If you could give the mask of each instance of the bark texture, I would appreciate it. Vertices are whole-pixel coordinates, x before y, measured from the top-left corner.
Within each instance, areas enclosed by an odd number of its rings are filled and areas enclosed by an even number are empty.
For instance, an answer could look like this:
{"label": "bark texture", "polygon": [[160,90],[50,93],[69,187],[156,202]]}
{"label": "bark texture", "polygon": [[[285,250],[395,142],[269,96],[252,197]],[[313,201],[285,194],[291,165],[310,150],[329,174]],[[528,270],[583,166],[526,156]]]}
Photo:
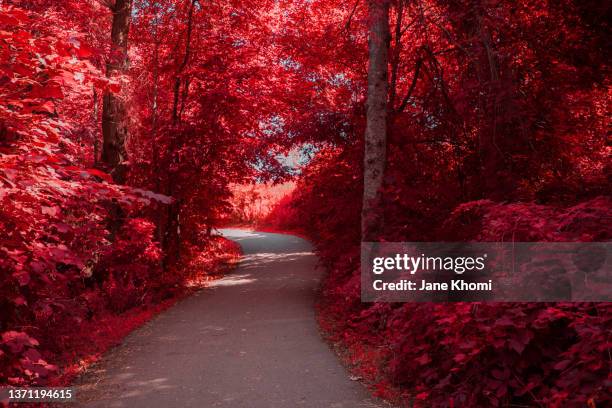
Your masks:
{"label": "bark texture", "polygon": [[[102,161],[109,166],[112,175],[117,183],[124,184],[127,171],[127,153],[125,145],[128,135],[128,118],[124,101],[117,95],[108,90],[104,95],[102,120],[103,142]],[[111,39],[111,51],[107,65],[106,74],[108,78],[127,72],[128,64],[128,38],[131,18],[132,0],[116,0],[111,9],[113,15]]]}
{"label": "bark texture", "polygon": [[363,241],[374,240],[381,228],[382,217],[378,210],[378,203],[380,199],[380,189],[383,183],[386,158],[388,78],[388,64],[390,36],[389,21],[389,0],[369,0],[369,58],[367,108],[367,122],[365,134],[364,173],[364,188],[361,225]]}

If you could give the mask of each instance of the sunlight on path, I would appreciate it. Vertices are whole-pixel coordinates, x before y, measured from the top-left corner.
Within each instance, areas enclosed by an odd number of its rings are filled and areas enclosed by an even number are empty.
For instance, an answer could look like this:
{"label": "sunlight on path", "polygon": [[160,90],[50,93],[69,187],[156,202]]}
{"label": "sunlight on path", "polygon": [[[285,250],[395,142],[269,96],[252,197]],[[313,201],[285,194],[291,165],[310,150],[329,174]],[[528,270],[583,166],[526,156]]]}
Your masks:
{"label": "sunlight on path", "polygon": [[225,228],[221,233],[241,245],[244,255],[235,271],[175,306],[129,336],[122,345],[108,354],[103,361],[80,380],[78,396],[81,405],[91,407],[238,407],[251,408],[288,407],[343,408],[378,407],[385,406],[371,399],[362,385],[349,379],[348,374],[328,347],[320,338],[314,315],[314,304],[321,274],[315,269],[316,259],[308,242],[294,236]]}

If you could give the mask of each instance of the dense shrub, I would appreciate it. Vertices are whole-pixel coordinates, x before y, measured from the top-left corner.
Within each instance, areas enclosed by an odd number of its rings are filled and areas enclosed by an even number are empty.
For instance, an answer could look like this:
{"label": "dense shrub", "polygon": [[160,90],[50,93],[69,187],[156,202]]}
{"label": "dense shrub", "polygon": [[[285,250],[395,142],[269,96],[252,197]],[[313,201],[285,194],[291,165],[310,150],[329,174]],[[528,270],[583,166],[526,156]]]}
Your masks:
{"label": "dense shrub", "polygon": [[[167,210],[171,198],[150,191],[114,184],[111,176],[97,166],[96,149],[100,123],[93,110],[83,109],[84,105],[95,105],[92,99],[106,91],[118,91],[119,83],[110,80],[94,65],[103,50],[94,50],[87,43],[87,35],[79,31],[83,16],[100,12],[95,2],[80,2],[73,8],[67,3],[51,4],[41,1],[18,5],[0,5],[0,383],[18,386],[45,383],[58,377],[58,366],[70,365],[88,352],[101,352],[100,348],[78,343],[101,319],[114,323],[113,317],[137,307],[154,309],[163,300],[183,292],[190,279],[207,275],[227,253],[236,253],[221,238],[196,236],[183,241],[190,249],[181,259],[181,263],[164,268],[156,215]],[[117,328],[98,335],[116,339],[127,331]],[[200,223],[192,222],[192,229],[201,231]],[[195,261],[195,252],[206,260]]]}
{"label": "dense shrub", "polygon": [[[354,170],[343,171],[338,152],[323,154],[308,167],[290,199],[282,200],[270,217],[277,228],[304,231],[314,242],[328,272],[323,291],[320,322],[331,340],[348,349],[349,361],[371,383],[378,394],[418,406],[479,406],[536,405],[561,407],[593,405],[604,406],[611,401],[610,386],[609,333],[612,328],[612,310],[608,304],[580,303],[543,303],[365,304],[360,302],[359,247],[359,189],[354,189]],[[427,239],[466,241],[606,241],[612,239],[612,199],[601,196],[569,207],[563,207],[530,203],[497,203],[490,200],[473,201],[460,204],[437,224],[430,220],[428,230],[422,236]],[[389,225],[388,240],[403,240],[394,223]],[[415,240],[414,232],[409,226],[407,236]]]}

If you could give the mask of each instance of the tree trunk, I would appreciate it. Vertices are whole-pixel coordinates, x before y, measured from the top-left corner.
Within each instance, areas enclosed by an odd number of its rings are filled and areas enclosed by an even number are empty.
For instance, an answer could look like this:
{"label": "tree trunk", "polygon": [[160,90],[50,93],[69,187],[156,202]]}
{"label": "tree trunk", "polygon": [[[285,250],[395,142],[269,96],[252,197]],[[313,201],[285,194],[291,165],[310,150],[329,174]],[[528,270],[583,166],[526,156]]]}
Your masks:
{"label": "tree trunk", "polygon": [[390,0],[369,0],[369,61],[367,107],[367,122],[365,134],[364,171],[364,187],[362,213],[362,241],[374,240],[381,231],[382,218],[379,207],[380,193],[384,177],[386,157],[387,122],[388,66],[388,58],[390,38],[389,21],[389,6]]}
{"label": "tree trunk", "polygon": [[[511,168],[504,151],[508,141],[498,136],[498,118],[502,116],[504,107],[500,102],[500,93],[503,92],[509,95],[513,90],[507,87],[501,88],[499,62],[496,55],[490,34],[484,24],[484,12],[475,7],[472,11],[476,23],[473,29],[473,35],[480,40],[482,46],[480,51],[478,69],[484,90],[482,105],[485,113],[483,127],[484,131],[478,140],[478,148],[481,170],[479,174],[480,178],[480,185],[478,189],[483,194],[480,198],[487,198],[498,201],[507,199],[516,188],[515,181],[511,174]],[[514,143],[520,143],[519,139]]]}
{"label": "tree trunk", "polygon": [[389,107],[392,111],[395,105],[395,101],[397,94],[397,79],[398,75],[402,43],[401,44],[402,29],[402,25],[404,10],[404,0],[398,0],[396,8],[396,19],[392,62],[391,73],[391,77],[389,103]]}
{"label": "tree trunk", "polygon": [[[102,120],[103,142],[102,161],[108,166],[116,182],[120,184],[124,183],[127,171],[127,155],[125,144],[128,134],[128,119],[124,101],[110,91],[106,91],[103,100],[103,115]],[[123,74],[127,72],[128,64],[128,39],[132,8],[132,0],[115,0],[115,4],[111,8],[113,15],[111,39],[111,50],[107,66],[106,76],[111,79],[116,74]]]}
{"label": "tree trunk", "polygon": [[[97,167],[98,163],[99,153],[99,135],[97,131],[92,132],[93,145],[94,149],[93,156],[93,168]],[[93,88],[93,108],[92,117],[93,123],[97,123],[99,116],[99,100],[97,91],[94,85]]]}
{"label": "tree trunk", "polygon": [[[179,190],[172,187],[175,180],[172,180],[173,173],[169,170],[168,172],[169,176],[168,183],[166,187],[166,195],[174,196],[175,201],[168,206],[167,217],[167,228],[164,234],[163,248],[166,255],[164,258],[164,269],[179,261],[181,257],[180,236],[180,217],[182,201]],[[181,115],[183,108],[179,108],[179,101],[184,106],[189,84],[187,78],[185,81],[182,101],[180,101],[182,79],[183,73],[189,62],[191,54],[191,43],[193,32],[193,25],[194,11],[196,0],[191,0],[187,22],[187,29],[185,41],[185,53],[176,73],[173,94],[172,124],[176,126],[181,123]],[[180,166],[180,158],[177,151],[183,145],[182,134],[179,132],[174,138],[170,146],[171,161]]]}
{"label": "tree trunk", "polygon": [[[180,122],[179,99],[180,90],[181,86],[182,74],[189,61],[191,53],[191,40],[193,29],[193,16],[195,4],[197,0],[192,0],[190,6],[187,23],[186,44],[185,53],[182,61],[178,68],[175,79],[174,89],[173,112],[173,124]],[[187,82],[184,86],[188,86]]]}
{"label": "tree trunk", "polygon": [[[153,62],[153,96],[151,108],[152,114],[151,138],[153,143],[152,148],[152,156],[151,161],[153,164],[153,172],[152,176],[155,181],[154,188],[156,192],[160,192],[162,187],[161,180],[161,167],[160,163],[161,159],[160,154],[158,136],[158,109],[159,87],[159,52],[160,42],[158,38],[158,34],[157,25],[155,25],[155,44]],[[160,246],[163,242],[164,236],[165,221],[162,210],[163,206],[168,204],[159,204],[156,231],[157,236]]]}

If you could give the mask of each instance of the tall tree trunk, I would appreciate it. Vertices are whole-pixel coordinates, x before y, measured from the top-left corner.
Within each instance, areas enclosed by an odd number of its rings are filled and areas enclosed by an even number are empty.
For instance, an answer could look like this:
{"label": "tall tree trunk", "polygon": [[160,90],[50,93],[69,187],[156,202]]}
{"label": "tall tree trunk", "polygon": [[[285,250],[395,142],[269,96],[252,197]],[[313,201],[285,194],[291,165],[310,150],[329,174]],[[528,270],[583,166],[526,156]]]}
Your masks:
{"label": "tall tree trunk", "polygon": [[389,8],[390,0],[369,0],[369,61],[367,107],[367,122],[365,134],[364,171],[364,186],[361,227],[362,227],[362,241],[374,240],[382,228],[382,217],[379,206],[380,194],[384,176],[386,157],[387,125],[388,60],[390,38],[389,21]]}
{"label": "tall tree trunk", "polygon": [[[153,96],[151,108],[152,114],[151,138],[153,142],[152,149],[152,156],[151,161],[153,164],[153,177],[155,181],[154,188],[156,192],[160,192],[162,185],[160,171],[161,173],[159,142],[157,139],[158,135],[158,109],[159,87],[159,52],[160,42],[158,38],[158,29],[156,24],[155,26],[155,44],[153,62]],[[163,243],[165,222],[162,209],[165,204],[161,204],[158,212],[156,233],[159,243]]]}
{"label": "tall tree trunk", "polygon": [[[93,156],[93,167],[97,167],[98,163],[99,153],[99,136],[97,130],[92,132],[93,145],[94,149]],[[92,117],[93,123],[97,123],[99,116],[99,100],[97,91],[94,85],[93,88],[93,108]]]}
{"label": "tall tree trunk", "polygon": [[[164,258],[164,269],[180,260],[181,255],[180,240],[180,217],[182,198],[178,197],[174,197],[175,201],[168,206],[167,215],[168,222],[164,237],[163,247],[166,254]],[[181,114],[184,109],[179,107],[181,92],[181,85],[183,82],[183,73],[189,62],[191,54],[191,42],[193,31],[193,21],[195,4],[198,0],[191,0],[188,14],[185,50],[182,61],[178,67],[176,74],[173,92],[174,93],[172,115],[172,121],[173,125],[178,125],[181,121]],[[180,158],[176,152],[183,145],[182,135],[179,131],[172,141],[170,151],[173,162],[179,164]],[[169,170],[169,179],[166,188],[166,195],[172,196],[179,195],[173,185],[172,174]],[[184,106],[188,90],[188,80],[185,80],[184,87],[182,105]]]}
{"label": "tall tree trunk", "polygon": [[[110,167],[111,173],[117,183],[124,184],[127,171],[127,155],[125,144],[128,134],[128,119],[124,101],[108,90],[104,95],[103,104],[102,129],[103,133],[103,142],[102,161]],[[116,0],[111,9],[113,16],[111,38],[111,49],[106,72],[107,77],[111,78],[117,74],[123,74],[127,72],[128,64],[128,39],[132,8],[132,0]]]}
{"label": "tall tree trunk", "polygon": [[180,122],[179,99],[182,78],[182,74],[189,61],[191,53],[191,39],[193,31],[193,16],[195,4],[198,0],[191,0],[191,2],[188,17],[186,39],[186,44],[185,53],[182,61],[178,68],[175,79],[174,90],[173,113],[173,123],[176,124]]}
{"label": "tall tree trunk", "polygon": [[155,191],[159,192],[161,187],[160,176],[159,178],[160,169],[159,144],[157,140],[158,126],[158,109],[159,87],[159,41],[156,39],[154,51],[153,84],[153,95],[151,107],[152,116],[151,123],[151,138],[153,142],[152,151],[152,156],[151,161],[153,164],[155,184]]}
{"label": "tall tree trunk", "polygon": [[389,103],[390,110],[394,110],[396,95],[397,97],[397,81],[401,52],[401,46],[402,26],[404,10],[404,0],[398,0],[396,8],[396,20],[394,36],[393,56],[391,62],[392,63],[391,70],[391,77]]}
{"label": "tall tree trunk", "polygon": [[[485,113],[483,127],[484,131],[478,141],[478,149],[481,169],[479,190],[484,194],[480,198],[489,198],[497,201],[507,199],[516,188],[515,180],[511,175],[511,164],[504,153],[504,147],[507,142],[499,138],[498,131],[498,118],[503,115],[504,106],[500,102],[499,95],[502,91],[509,94],[513,90],[507,86],[501,89],[499,62],[497,58],[491,36],[486,27],[484,21],[485,10],[474,6],[471,10],[475,23],[473,29],[474,36],[480,39],[481,47],[479,54],[478,67],[479,76],[484,90],[482,104]],[[516,144],[521,142],[517,139]]]}

